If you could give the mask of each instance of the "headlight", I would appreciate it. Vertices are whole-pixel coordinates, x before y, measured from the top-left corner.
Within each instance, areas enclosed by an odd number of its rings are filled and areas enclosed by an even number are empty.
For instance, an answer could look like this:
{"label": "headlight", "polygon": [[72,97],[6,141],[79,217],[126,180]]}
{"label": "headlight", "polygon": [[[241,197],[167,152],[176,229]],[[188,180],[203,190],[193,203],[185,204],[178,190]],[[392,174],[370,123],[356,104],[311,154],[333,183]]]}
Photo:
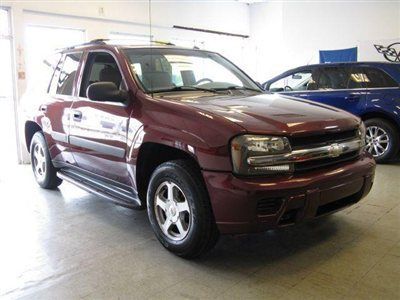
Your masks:
{"label": "headlight", "polygon": [[357,133],[359,138],[361,139],[361,149],[363,149],[365,147],[366,143],[366,128],[363,122],[360,125]]}
{"label": "headlight", "polygon": [[267,156],[269,157],[273,157],[273,155],[280,155],[292,152],[288,139],[285,137],[265,136],[253,135],[243,135],[234,138],[231,142],[231,150],[233,166],[233,170],[235,174],[244,175],[254,175],[271,174],[291,172],[293,168],[292,164],[280,164],[268,165],[263,162],[263,158]]}

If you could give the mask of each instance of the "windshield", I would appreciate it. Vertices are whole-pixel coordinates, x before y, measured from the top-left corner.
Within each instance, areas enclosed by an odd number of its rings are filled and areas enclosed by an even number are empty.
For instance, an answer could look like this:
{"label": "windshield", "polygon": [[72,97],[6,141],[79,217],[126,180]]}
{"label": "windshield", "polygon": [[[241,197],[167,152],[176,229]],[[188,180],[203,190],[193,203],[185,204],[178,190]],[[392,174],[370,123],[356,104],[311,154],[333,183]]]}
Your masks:
{"label": "windshield", "polygon": [[124,49],[126,55],[130,61],[131,67],[134,72],[147,92],[155,92],[178,91],[188,90],[211,91],[213,92],[225,90],[252,90],[261,92],[258,86],[247,76],[234,65],[216,53],[201,51],[180,49],[147,48],[135,49]]}

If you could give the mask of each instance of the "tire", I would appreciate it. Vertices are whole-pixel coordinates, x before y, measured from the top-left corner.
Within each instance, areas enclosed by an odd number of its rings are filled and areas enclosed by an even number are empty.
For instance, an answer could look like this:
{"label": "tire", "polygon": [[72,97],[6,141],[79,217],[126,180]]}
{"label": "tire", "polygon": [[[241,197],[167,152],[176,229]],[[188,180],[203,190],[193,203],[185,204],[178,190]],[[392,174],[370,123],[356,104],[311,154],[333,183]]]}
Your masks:
{"label": "tire", "polygon": [[[208,194],[203,181],[202,176],[197,166],[189,160],[174,160],[160,165],[153,173],[151,177],[147,194],[147,211],[152,228],[157,238],[166,249],[179,256],[185,258],[193,258],[198,257],[207,252],[214,247],[218,239],[219,233],[215,223]],[[160,200],[155,200],[158,195]],[[169,201],[172,197],[173,201]]]}
{"label": "tire", "polygon": [[47,144],[43,134],[41,131],[35,133],[32,139],[30,147],[31,162],[32,168],[35,178],[37,182],[42,188],[47,189],[55,189],[62,183],[61,179],[56,176],[57,169],[53,166]]}
{"label": "tire", "polygon": [[[399,134],[396,128],[389,122],[383,119],[377,118],[372,118],[364,121],[366,128],[366,147],[367,151],[371,153],[375,157],[376,162],[381,163],[387,162],[393,158],[399,150],[400,144],[400,139]],[[377,136],[388,137],[386,138],[382,138],[382,140],[377,139]],[[384,148],[383,151],[379,146]]]}

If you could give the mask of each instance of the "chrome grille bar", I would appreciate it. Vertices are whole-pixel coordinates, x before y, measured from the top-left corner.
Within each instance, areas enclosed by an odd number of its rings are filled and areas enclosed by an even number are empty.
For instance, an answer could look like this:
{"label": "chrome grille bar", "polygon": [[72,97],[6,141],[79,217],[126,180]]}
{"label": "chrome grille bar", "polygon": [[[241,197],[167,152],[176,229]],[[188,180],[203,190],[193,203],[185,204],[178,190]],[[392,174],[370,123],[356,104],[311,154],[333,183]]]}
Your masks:
{"label": "chrome grille bar", "polygon": [[275,155],[269,155],[253,157],[249,157],[247,160],[248,164],[252,166],[260,166],[271,165],[284,164],[309,161],[326,158],[335,158],[347,153],[359,150],[363,147],[363,141],[360,139],[355,139],[353,140],[347,141],[314,148],[294,150],[288,153]]}

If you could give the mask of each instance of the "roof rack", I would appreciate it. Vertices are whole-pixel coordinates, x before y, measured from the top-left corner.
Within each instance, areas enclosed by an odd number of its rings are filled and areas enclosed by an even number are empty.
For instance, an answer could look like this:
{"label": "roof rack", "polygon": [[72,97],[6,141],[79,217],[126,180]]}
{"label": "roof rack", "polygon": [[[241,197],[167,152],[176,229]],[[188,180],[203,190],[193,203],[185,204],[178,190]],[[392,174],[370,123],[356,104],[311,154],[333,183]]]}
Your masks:
{"label": "roof rack", "polygon": [[[114,40],[110,39],[96,39],[80,44],[79,44],[63,48],[55,49],[58,51],[72,50],[77,48],[80,47],[88,46],[93,45],[107,45],[107,42],[111,42]],[[152,40],[154,41],[151,41],[151,44],[159,45],[172,46],[176,46],[176,45],[170,42],[156,40]]]}
{"label": "roof rack", "polygon": [[95,39],[88,42],[83,43],[75,45],[62,48],[57,49],[55,49],[59,51],[70,50],[74,49],[78,47],[94,45],[105,45],[106,43],[109,39]]}

